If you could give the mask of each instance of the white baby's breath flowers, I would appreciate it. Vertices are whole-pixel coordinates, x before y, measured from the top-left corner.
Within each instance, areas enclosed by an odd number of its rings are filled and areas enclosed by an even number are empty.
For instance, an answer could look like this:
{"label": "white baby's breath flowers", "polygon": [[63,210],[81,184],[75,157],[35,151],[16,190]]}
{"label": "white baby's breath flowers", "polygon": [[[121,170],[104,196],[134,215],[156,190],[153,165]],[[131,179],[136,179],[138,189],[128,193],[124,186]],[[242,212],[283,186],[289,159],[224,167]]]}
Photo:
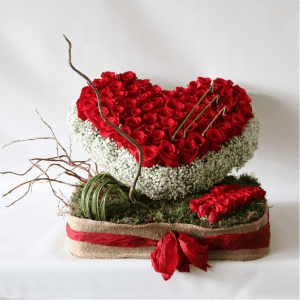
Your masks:
{"label": "white baby's breath flowers", "polygon": [[[233,168],[240,169],[253,157],[254,152],[258,147],[259,123],[253,112],[254,118],[248,120],[247,126],[243,128],[243,132],[242,136],[236,136],[224,143],[218,152],[208,151],[202,159],[197,158],[189,164],[175,168],[156,165],[150,168],[142,167],[141,174],[135,187],[156,201],[165,198],[169,198],[176,199],[198,191],[201,189],[207,189],[217,182],[221,180],[231,172]],[[68,122],[77,143],[81,144],[85,152],[91,155],[91,159],[113,176],[119,180],[129,183],[133,182],[137,169],[137,165],[135,157],[124,147],[118,148],[117,144],[111,139],[100,136],[97,130],[94,129],[92,124],[89,120],[83,121],[77,117],[77,108],[75,102],[68,108]]]}

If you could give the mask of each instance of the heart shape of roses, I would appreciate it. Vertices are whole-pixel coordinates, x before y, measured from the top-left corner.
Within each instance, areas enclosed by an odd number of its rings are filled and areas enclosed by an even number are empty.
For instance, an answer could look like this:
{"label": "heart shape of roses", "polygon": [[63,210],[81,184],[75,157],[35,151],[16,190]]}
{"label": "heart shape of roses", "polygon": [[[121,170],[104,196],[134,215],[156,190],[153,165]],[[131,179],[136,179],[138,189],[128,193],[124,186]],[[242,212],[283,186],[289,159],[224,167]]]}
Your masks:
{"label": "heart shape of roses", "polygon": [[[143,167],[150,167],[157,165],[164,167],[177,167],[188,164],[198,157],[201,159],[208,151],[219,151],[224,143],[236,136],[242,135],[243,129],[247,125],[247,121],[253,117],[250,97],[246,93],[246,91],[231,81],[218,78],[212,81],[210,78],[198,77],[196,81],[191,81],[186,88],[178,87],[173,91],[162,90],[160,86],[151,84],[149,79],[142,80],[137,78],[135,73],[130,71],[117,75],[113,72],[103,72],[100,79],[95,79],[93,82],[100,94],[103,113],[109,121],[119,127],[130,136],[141,146],[143,153]],[[105,123],[99,112],[98,101],[92,87],[87,86],[82,89],[80,98],[76,101],[78,117],[84,121],[88,119],[98,131],[100,135],[113,140],[119,148],[124,147],[139,160],[136,147],[114,129]],[[178,133],[177,130],[184,120],[186,121]],[[185,120],[195,106],[194,112]],[[225,111],[224,115],[220,114],[221,110]],[[196,104],[203,98],[199,105]]]}

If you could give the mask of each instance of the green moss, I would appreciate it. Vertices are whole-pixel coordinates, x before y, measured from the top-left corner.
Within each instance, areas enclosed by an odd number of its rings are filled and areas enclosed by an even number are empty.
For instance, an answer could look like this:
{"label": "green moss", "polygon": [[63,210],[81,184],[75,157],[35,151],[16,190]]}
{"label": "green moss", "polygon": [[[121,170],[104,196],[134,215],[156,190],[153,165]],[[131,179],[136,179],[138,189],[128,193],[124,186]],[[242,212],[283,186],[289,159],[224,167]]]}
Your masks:
{"label": "green moss", "polygon": [[[119,207],[115,207],[114,211],[109,213],[107,216],[107,221],[109,222],[121,224],[141,224],[158,222],[192,224],[204,227],[213,228],[231,227],[236,225],[250,223],[262,217],[266,208],[266,199],[253,201],[249,203],[241,208],[237,208],[234,212],[229,213],[226,217],[221,217],[220,221],[216,223],[212,223],[207,220],[207,217],[200,219],[196,213],[190,213],[189,200],[195,199],[206,194],[210,190],[201,190],[196,194],[187,196],[183,199],[176,200],[152,200],[145,195],[141,195],[139,201],[149,206],[148,210],[137,205],[132,205],[125,210]],[[226,177],[215,185],[232,184],[238,184],[242,187],[247,185],[252,187],[261,185],[253,175],[243,174],[238,178],[232,175]],[[77,189],[72,196],[73,205],[73,209],[71,209],[71,214],[80,217],[84,217],[79,207],[81,196],[81,190]]]}

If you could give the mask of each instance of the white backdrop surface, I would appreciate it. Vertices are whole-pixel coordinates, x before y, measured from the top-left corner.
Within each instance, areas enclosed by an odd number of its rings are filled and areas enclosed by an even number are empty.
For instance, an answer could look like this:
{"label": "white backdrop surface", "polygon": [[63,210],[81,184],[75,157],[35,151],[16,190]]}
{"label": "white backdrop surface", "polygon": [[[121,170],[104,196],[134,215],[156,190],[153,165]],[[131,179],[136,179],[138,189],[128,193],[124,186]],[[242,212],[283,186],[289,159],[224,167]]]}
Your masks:
{"label": "white backdrop surface", "polygon": [[[12,141],[51,135],[48,129],[41,121],[35,110],[51,125],[60,142],[68,148],[70,133],[66,119],[67,108],[87,83],[68,67],[68,46],[62,35],[66,35],[73,44],[73,64],[92,79],[99,78],[103,71],[125,72],[134,71],[140,79],[151,79],[152,83],[171,90],[178,86],[185,86],[198,76],[229,79],[247,90],[261,125],[258,149],[254,157],[239,173],[254,173],[267,193],[270,208],[271,238],[271,254],[261,260],[245,262],[211,261],[212,268],[206,273],[193,267],[190,274],[176,272],[167,283],[152,269],[150,259],[94,260],[83,260],[72,257],[65,248],[65,225],[67,220],[57,216],[57,202],[47,184],[35,184],[32,193],[9,208],[4,207],[22,195],[25,189],[20,189],[0,200],[0,297],[5,298],[234,298],[274,298],[297,299],[299,295],[299,58],[298,0],[226,0],[168,1],[164,0],[58,1],[0,1],[0,135],[1,147]],[[23,172],[30,167],[29,158],[55,156],[55,145],[53,141],[32,141],[10,145],[0,151],[0,171]],[[10,189],[33,176],[20,177],[0,174],[0,195],[4,194]],[[80,146],[73,143],[73,157],[82,160],[87,158]],[[71,190],[62,189],[70,195]]]}

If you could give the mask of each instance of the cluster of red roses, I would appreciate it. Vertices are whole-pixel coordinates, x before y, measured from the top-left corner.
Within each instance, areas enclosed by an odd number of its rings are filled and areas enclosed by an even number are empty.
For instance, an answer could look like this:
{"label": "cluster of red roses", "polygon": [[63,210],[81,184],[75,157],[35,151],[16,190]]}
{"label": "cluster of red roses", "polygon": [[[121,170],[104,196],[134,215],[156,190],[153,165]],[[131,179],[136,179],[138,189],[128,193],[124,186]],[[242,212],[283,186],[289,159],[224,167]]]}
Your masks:
{"label": "cluster of red roses", "polygon": [[[213,95],[209,92],[178,133],[173,144],[172,137],[187,115],[210,87],[212,83],[210,78],[198,77],[197,81],[190,82],[187,88],[177,87],[175,91],[162,90],[159,86],[151,84],[149,79],[139,80],[133,72],[129,71],[118,75],[113,72],[105,72],[101,74],[102,79],[95,79],[93,82],[100,94],[103,111],[108,120],[118,126],[122,123],[122,130],[138,142],[143,152],[143,167],[151,167],[156,164],[163,166],[178,167],[182,164],[188,164],[197,157],[201,158],[209,151],[218,151],[223,143],[236,135],[241,135],[243,127],[247,125],[247,120],[253,118],[252,109],[250,104],[251,100],[244,90],[237,85],[233,86],[233,81],[218,78],[213,81],[214,85]],[[91,86],[83,87],[80,97],[77,102],[78,117],[84,120],[89,119],[98,130],[100,135],[113,139],[119,147],[125,147],[139,160],[136,148],[114,129],[105,123],[101,117],[98,109],[96,96]],[[183,138],[183,132],[192,121],[211,101],[218,93],[220,98],[218,104],[214,101],[188,130],[186,139]],[[226,113],[222,121],[222,112],[202,137],[203,132],[224,106],[226,107]]]}
{"label": "cluster of red roses", "polygon": [[226,216],[230,212],[234,211],[238,207],[243,207],[247,202],[253,201],[257,199],[262,200],[266,194],[264,190],[259,187],[253,187],[245,186],[241,188],[239,184],[233,184],[231,185],[213,186],[209,193],[197,199],[192,200],[189,202],[189,206],[192,213],[198,213],[199,218],[203,218],[208,215],[208,222],[219,222],[221,215]]}

